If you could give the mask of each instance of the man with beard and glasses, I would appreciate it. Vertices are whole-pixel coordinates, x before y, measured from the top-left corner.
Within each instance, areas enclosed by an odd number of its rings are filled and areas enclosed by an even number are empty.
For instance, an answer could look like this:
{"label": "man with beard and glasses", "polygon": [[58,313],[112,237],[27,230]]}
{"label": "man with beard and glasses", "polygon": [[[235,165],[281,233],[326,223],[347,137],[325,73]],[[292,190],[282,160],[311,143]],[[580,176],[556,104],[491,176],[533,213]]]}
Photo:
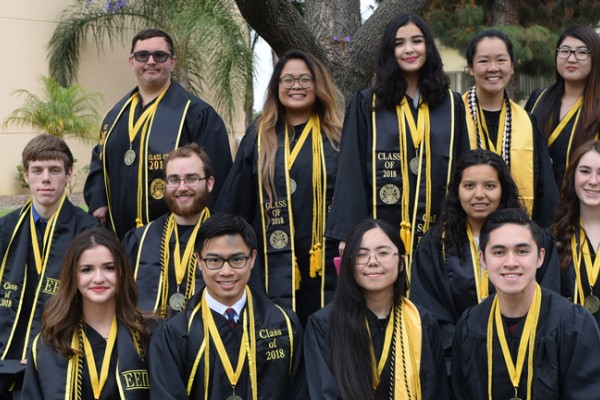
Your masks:
{"label": "man with beard and glasses", "polygon": [[171,211],[143,227],[134,229],[127,233],[123,241],[129,260],[133,268],[139,294],[138,305],[142,310],[155,312],[162,316],[170,317],[183,310],[187,301],[204,286],[201,275],[196,273],[197,262],[193,248],[199,226],[211,215],[207,205],[209,195],[214,185],[210,160],[202,148],[193,142],[171,152],[166,158],[164,169],[166,184],[165,201]]}

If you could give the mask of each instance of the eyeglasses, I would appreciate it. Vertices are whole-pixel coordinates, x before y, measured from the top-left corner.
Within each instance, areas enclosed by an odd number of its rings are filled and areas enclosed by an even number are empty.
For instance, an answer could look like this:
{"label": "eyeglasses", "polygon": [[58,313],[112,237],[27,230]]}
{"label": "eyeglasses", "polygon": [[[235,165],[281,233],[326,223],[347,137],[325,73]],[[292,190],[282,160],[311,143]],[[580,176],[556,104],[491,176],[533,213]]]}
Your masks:
{"label": "eyeglasses", "polygon": [[354,256],[354,260],[356,265],[364,265],[368,264],[372,256],[374,257],[377,262],[382,263],[388,262],[392,260],[394,256],[398,256],[398,253],[394,253],[386,250],[381,250],[374,253],[366,252],[359,252]]}
{"label": "eyeglasses", "polygon": [[306,75],[301,75],[300,77],[296,78],[290,75],[287,75],[280,78],[280,82],[281,86],[285,89],[289,89],[293,87],[295,82],[297,81],[300,87],[304,89],[311,87],[313,81],[313,77]]}
{"label": "eyeglasses", "polygon": [[577,49],[573,50],[569,48],[565,47],[560,47],[562,48],[557,48],[557,57],[560,59],[567,60],[571,54],[574,54],[576,59],[580,61],[584,61],[588,59],[591,51],[587,49]]}
{"label": "eyeglasses", "polygon": [[238,255],[233,255],[226,259],[219,257],[211,257],[201,258],[201,259],[209,270],[218,270],[222,268],[226,261],[232,269],[243,269],[247,265],[247,261],[251,258],[250,256]]}
{"label": "eyeglasses", "polygon": [[157,51],[151,52],[144,50],[141,51],[133,52],[132,56],[136,61],[144,63],[148,61],[151,55],[156,63],[163,63],[173,56],[169,53],[162,51]]}
{"label": "eyeglasses", "polygon": [[182,180],[186,186],[191,187],[197,186],[201,181],[210,178],[208,177],[199,177],[198,175],[194,175],[186,176],[183,179],[176,175],[167,177],[166,181],[168,187],[174,188],[179,186]]}

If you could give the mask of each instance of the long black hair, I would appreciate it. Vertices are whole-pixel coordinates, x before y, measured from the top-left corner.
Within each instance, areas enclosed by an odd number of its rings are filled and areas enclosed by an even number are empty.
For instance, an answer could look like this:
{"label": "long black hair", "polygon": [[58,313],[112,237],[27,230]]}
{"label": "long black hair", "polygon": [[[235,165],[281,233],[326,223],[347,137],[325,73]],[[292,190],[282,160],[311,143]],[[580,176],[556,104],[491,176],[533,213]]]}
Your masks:
{"label": "long black hair", "polygon": [[444,73],[442,60],[434,41],[434,37],[426,23],[421,17],[415,14],[404,14],[389,22],[386,26],[376,66],[376,83],[374,89],[377,99],[376,108],[392,108],[399,104],[407,89],[407,82],[394,54],[396,33],[399,28],[413,22],[420,29],[425,39],[426,49],[426,60],[420,71],[420,83],[419,88],[422,99],[430,106],[440,103],[445,98],[450,82],[448,76]]}
{"label": "long black hair", "polygon": [[522,208],[518,192],[518,188],[511,175],[508,167],[501,157],[491,151],[482,149],[475,149],[466,154],[457,165],[453,173],[448,189],[446,199],[439,222],[432,233],[433,237],[440,238],[440,250],[443,242],[444,250],[447,256],[458,256],[461,261],[465,262],[465,255],[463,249],[464,245],[468,240],[466,230],[467,216],[460,202],[459,189],[464,170],[470,167],[480,165],[489,165],[497,172],[501,190],[501,198],[497,209],[512,208]]}
{"label": "long black hair", "polygon": [[393,297],[394,305],[400,304],[407,291],[406,271],[403,267],[403,257],[405,253],[405,249],[398,233],[387,222],[380,220],[367,219],[355,226],[347,242],[342,258],[338,284],[332,304],[331,332],[336,336],[331,338],[331,350],[332,370],[343,399],[371,399],[373,395],[372,386],[373,372],[371,366],[370,337],[365,324],[367,312],[367,306],[362,289],[357,283],[355,275],[354,257],[358,251],[365,233],[379,227],[399,250],[398,276],[393,287]]}

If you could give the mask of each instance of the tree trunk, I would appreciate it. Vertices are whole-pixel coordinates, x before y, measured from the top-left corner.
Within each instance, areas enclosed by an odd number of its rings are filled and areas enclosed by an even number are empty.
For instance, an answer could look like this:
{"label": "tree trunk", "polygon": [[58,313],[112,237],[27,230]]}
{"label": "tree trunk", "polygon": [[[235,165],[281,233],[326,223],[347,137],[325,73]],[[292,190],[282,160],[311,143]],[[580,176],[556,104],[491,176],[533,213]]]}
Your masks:
{"label": "tree trunk", "polygon": [[[243,17],[251,26],[273,49],[278,56],[291,49],[298,49],[311,53],[321,60],[327,67],[346,100],[356,91],[369,87],[373,76],[375,60],[385,26],[389,21],[403,13],[418,12],[427,4],[429,0],[386,0],[381,3],[371,17],[360,27],[360,0],[306,0],[305,20],[303,19],[289,1],[279,0],[235,0]],[[339,42],[334,41],[334,35],[338,38]],[[343,39],[349,35],[349,42]]]}

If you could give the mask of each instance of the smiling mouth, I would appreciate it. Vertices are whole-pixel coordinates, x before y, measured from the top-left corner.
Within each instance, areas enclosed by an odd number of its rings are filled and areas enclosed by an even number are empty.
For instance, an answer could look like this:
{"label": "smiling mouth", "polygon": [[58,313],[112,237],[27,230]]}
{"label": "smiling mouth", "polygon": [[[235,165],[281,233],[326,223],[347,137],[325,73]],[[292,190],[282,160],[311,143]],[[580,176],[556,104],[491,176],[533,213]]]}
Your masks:
{"label": "smiling mouth", "polygon": [[522,276],[522,273],[504,273],[499,275],[505,278],[512,279],[517,278]]}

